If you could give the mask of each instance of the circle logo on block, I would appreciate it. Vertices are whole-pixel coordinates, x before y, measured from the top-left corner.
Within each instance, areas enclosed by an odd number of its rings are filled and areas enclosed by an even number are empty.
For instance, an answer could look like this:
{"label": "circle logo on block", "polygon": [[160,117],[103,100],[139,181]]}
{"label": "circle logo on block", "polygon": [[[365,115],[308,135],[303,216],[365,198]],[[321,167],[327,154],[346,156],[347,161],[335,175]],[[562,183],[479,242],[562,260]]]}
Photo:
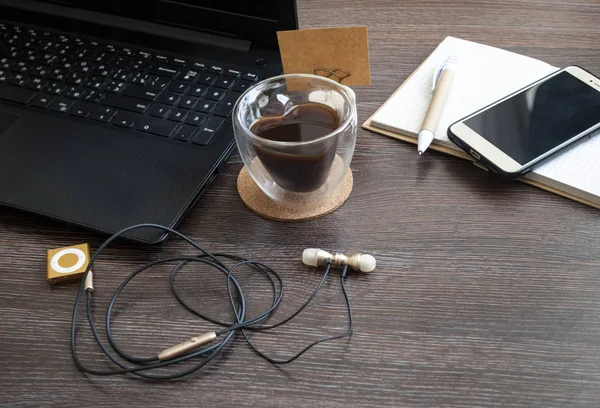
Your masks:
{"label": "circle logo on block", "polygon": [[[51,262],[51,267],[55,272],[64,274],[71,273],[76,271],[84,265],[86,261],[86,257],[85,253],[81,250],[76,248],[67,248],[58,252],[52,257]],[[75,263],[67,262],[69,264],[73,264],[70,266],[61,266],[59,262],[61,258],[62,258],[68,255],[74,255],[77,259]]]}

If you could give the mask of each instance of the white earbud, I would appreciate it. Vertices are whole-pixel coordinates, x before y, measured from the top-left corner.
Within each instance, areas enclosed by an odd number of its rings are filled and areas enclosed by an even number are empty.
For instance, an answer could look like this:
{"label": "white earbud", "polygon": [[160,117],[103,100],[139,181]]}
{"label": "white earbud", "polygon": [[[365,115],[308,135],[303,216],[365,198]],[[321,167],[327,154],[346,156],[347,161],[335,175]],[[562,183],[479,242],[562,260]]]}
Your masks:
{"label": "white earbud", "polygon": [[338,266],[347,265],[354,270],[367,273],[373,271],[376,266],[376,260],[372,255],[358,253],[350,255],[346,255],[341,253],[332,253],[316,248],[308,248],[303,251],[302,262],[307,265],[316,267],[325,265],[328,263]]}

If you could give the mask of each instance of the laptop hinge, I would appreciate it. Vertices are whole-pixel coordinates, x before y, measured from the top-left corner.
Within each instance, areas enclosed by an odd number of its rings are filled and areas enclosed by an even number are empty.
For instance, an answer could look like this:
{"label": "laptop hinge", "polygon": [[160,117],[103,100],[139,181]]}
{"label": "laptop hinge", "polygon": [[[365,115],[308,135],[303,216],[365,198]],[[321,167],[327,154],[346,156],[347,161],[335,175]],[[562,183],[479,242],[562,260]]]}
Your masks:
{"label": "laptop hinge", "polygon": [[251,46],[251,42],[246,40],[237,39],[210,33],[206,33],[193,30],[158,24],[147,21],[132,19],[125,17],[63,6],[30,0],[0,0],[0,5],[4,5],[32,12],[56,16],[66,18],[132,31],[169,38],[175,40],[204,45],[223,47],[238,51],[248,51]]}

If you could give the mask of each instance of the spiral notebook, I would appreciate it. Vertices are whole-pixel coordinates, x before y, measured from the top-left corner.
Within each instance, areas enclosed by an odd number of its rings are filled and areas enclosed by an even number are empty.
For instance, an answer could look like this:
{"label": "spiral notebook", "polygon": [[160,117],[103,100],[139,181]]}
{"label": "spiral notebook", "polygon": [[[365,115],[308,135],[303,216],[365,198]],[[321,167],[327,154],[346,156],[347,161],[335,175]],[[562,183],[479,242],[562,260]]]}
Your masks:
{"label": "spiral notebook", "polygon": [[[472,161],[473,159],[449,140],[446,133],[450,124],[487,105],[559,69],[539,60],[497,48],[448,36],[379,109],[363,124],[363,128],[392,137],[416,144],[418,134],[432,96],[432,80],[434,71],[442,59],[449,55],[457,55],[460,60],[460,72],[454,83],[431,148]],[[600,209],[600,136],[593,137],[566,150],[524,176],[521,181]]]}

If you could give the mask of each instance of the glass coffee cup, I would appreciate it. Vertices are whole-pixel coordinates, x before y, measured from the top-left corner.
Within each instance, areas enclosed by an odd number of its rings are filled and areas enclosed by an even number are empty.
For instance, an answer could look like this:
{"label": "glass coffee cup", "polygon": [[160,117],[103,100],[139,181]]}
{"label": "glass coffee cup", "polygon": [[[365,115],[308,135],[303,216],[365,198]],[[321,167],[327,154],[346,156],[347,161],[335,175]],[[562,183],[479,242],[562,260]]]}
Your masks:
{"label": "glass coffee cup", "polygon": [[354,92],[349,88],[324,77],[305,74],[292,74],[270,78],[255,85],[242,94],[235,105],[233,113],[233,124],[236,141],[241,157],[250,175],[263,192],[278,204],[289,207],[315,205],[331,196],[336,190],[348,170],[355,146],[357,130],[357,116]]}

